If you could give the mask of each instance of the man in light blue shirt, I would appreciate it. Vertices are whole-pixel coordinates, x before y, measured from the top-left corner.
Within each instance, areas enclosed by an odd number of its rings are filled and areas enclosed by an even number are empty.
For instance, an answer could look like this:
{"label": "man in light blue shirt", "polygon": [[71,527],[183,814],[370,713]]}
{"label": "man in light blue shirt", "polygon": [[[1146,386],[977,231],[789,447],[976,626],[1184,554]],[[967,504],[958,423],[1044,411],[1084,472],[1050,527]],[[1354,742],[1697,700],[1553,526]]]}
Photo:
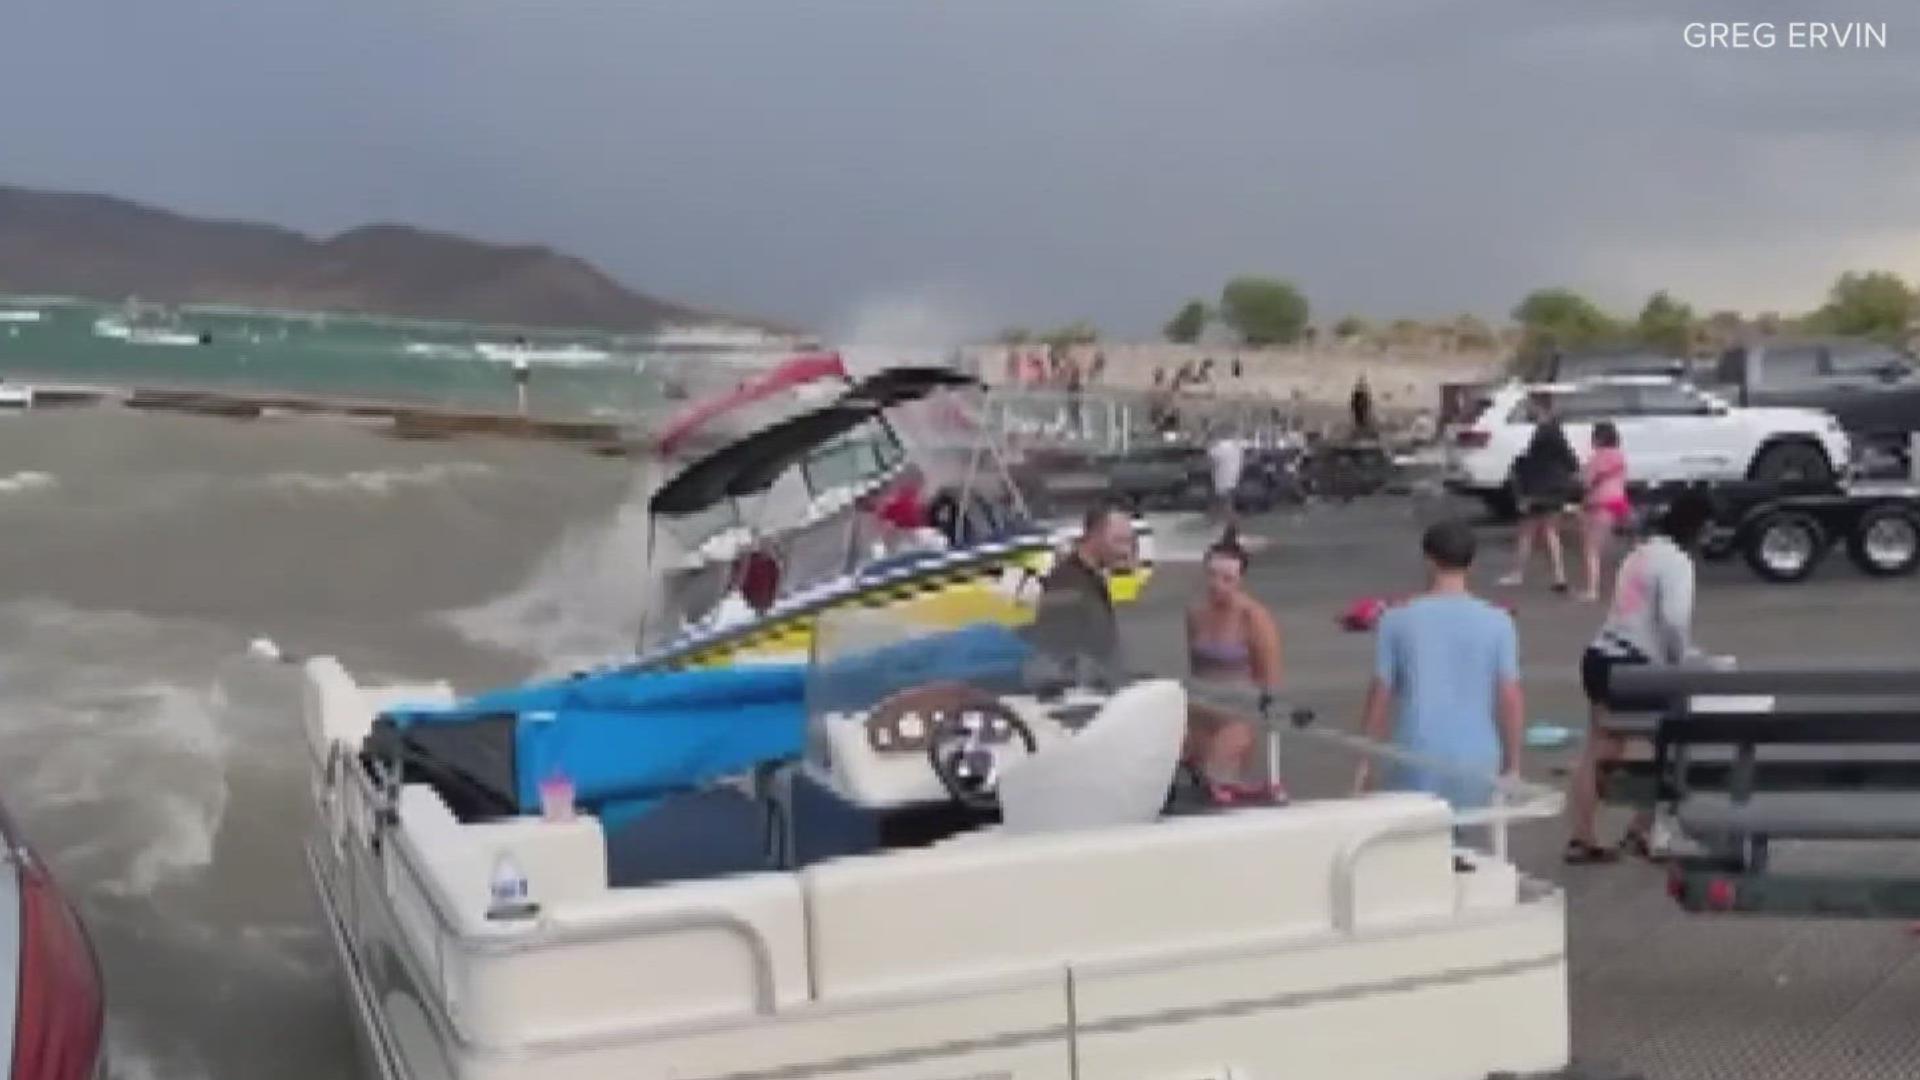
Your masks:
{"label": "man in light blue shirt", "polygon": [[[1518,774],[1524,709],[1518,671],[1516,630],[1510,614],[1468,592],[1467,577],[1476,549],[1474,533],[1462,522],[1445,522],[1429,528],[1421,540],[1430,575],[1428,592],[1385,614],[1377,631],[1375,670],[1363,717],[1363,734],[1446,768],[1395,762],[1389,772],[1392,789],[1426,791],[1446,799],[1456,810],[1486,806],[1491,800],[1490,776]],[[1365,790],[1371,779],[1371,761],[1363,761],[1356,787]]]}

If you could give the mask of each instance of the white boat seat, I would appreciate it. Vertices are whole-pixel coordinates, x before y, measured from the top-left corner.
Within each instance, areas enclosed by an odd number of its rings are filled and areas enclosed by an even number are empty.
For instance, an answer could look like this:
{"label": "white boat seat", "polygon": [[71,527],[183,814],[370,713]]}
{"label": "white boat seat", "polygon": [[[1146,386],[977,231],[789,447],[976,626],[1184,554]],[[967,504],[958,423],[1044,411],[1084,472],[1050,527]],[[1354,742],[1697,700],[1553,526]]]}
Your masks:
{"label": "white boat seat", "polygon": [[1187,722],[1187,700],[1184,688],[1174,680],[1151,680],[1126,687],[1103,704],[1095,717],[1072,737],[1045,747],[1037,755],[1015,759],[1006,764],[997,789],[1006,833],[1026,833],[1140,824],[1155,821],[1165,803],[1184,739]]}
{"label": "white boat seat", "polygon": [[1396,793],[1092,830],[1025,833],[1003,831],[925,848],[830,860],[810,866],[800,874],[807,907],[816,998],[884,994],[940,981],[1024,973],[1064,964],[1149,956],[1249,939],[1309,938],[1334,931],[1336,866],[1347,847],[1381,830],[1411,828],[1412,834],[1379,841],[1358,864],[1353,892],[1356,923],[1369,928],[1453,914],[1457,902],[1447,804],[1430,796]]}
{"label": "white boat seat", "polygon": [[1758,835],[1786,839],[1920,839],[1920,801],[1911,793],[1819,793],[1757,793],[1744,803],[1736,803],[1724,794],[1695,794],[1680,801],[1676,809],[1677,820],[1688,834],[1699,837],[1724,837]]}

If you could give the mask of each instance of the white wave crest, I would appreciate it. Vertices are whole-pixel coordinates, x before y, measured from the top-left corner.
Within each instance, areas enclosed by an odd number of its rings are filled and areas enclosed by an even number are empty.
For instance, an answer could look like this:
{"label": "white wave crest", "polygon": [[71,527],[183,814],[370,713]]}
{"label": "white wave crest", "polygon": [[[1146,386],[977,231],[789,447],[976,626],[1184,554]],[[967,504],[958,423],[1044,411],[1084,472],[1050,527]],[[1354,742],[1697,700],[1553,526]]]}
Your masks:
{"label": "white wave crest", "polygon": [[541,559],[525,582],[495,599],[476,606],[443,614],[440,618],[469,641],[535,659],[545,674],[563,673],[634,652],[651,588],[647,575],[649,548],[672,543],[665,533],[651,528],[645,503],[654,488],[653,470],[643,468],[632,494],[609,519],[573,528]]}
{"label": "white wave crest", "polygon": [[5,739],[10,806],[59,834],[72,822],[93,822],[44,852],[90,892],[123,897],[145,896],[174,881],[192,877],[211,863],[228,804],[229,723],[234,719],[211,659],[217,655],[199,627],[127,614],[83,612],[57,604],[21,602],[0,607],[9,645],[0,677],[0,737]]}
{"label": "white wave crest", "polygon": [[614,358],[608,350],[579,343],[571,343],[556,345],[528,345],[492,342],[478,342],[473,347],[473,353],[483,360],[494,363],[510,364],[520,360],[531,365],[576,366],[604,364]]}
{"label": "white wave crest", "polygon": [[0,477],[0,494],[13,494],[47,490],[58,486],[57,478],[51,474],[37,471],[20,471]]}
{"label": "white wave crest", "polygon": [[353,494],[386,495],[405,489],[437,486],[453,480],[490,475],[494,470],[490,465],[474,462],[450,462],[411,467],[360,470],[339,474],[320,474],[296,471],[282,471],[268,474],[259,481],[261,485],[277,491],[313,494]]}
{"label": "white wave crest", "polygon": [[477,354],[470,348],[461,345],[435,342],[407,342],[402,349],[406,355],[432,359],[455,360],[474,360]]}

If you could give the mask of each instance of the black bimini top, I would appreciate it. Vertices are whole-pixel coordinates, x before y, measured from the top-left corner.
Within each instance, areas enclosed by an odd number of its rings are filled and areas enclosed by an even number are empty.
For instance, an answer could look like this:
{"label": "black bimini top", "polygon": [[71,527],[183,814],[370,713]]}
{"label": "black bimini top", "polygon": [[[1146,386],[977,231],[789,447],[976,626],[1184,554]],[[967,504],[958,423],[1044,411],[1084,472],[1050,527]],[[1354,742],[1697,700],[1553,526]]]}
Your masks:
{"label": "black bimini top", "polygon": [[674,518],[700,512],[724,500],[764,493],[782,473],[804,459],[808,453],[899,404],[919,399],[940,388],[977,385],[977,380],[951,369],[935,367],[902,367],[883,370],[857,383],[831,405],[784,420],[719,449],[692,463],[654,493],[648,502],[650,513]]}

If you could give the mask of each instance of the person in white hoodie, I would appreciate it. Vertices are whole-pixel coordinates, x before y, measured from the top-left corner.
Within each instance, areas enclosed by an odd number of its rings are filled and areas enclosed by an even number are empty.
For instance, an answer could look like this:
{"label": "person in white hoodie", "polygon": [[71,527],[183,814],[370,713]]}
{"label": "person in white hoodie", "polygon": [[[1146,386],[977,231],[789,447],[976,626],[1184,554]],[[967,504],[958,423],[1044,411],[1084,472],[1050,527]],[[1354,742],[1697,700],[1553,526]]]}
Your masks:
{"label": "person in white hoodie", "polygon": [[1246,444],[1234,433],[1224,426],[1216,430],[1208,451],[1212,475],[1216,515],[1224,525],[1231,529],[1237,525],[1235,495],[1243,475],[1246,456]]}
{"label": "person in white hoodie", "polygon": [[[1564,859],[1570,863],[1608,862],[1617,858],[1620,851],[1601,847],[1595,838],[1599,766],[1622,755],[1625,740],[1606,732],[1605,721],[1615,701],[1611,685],[1611,674],[1619,665],[1677,665],[1702,658],[1692,639],[1696,576],[1691,550],[1712,518],[1712,506],[1706,495],[1687,491],[1665,510],[1654,532],[1628,555],[1619,571],[1608,617],[1580,661],[1582,684],[1590,704],[1589,736],[1570,791],[1571,833]],[[1649,836],[1653,817],[1644,811],[1633,820],[1620,848],[1645,857],[1653,854]]]}

